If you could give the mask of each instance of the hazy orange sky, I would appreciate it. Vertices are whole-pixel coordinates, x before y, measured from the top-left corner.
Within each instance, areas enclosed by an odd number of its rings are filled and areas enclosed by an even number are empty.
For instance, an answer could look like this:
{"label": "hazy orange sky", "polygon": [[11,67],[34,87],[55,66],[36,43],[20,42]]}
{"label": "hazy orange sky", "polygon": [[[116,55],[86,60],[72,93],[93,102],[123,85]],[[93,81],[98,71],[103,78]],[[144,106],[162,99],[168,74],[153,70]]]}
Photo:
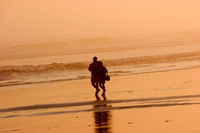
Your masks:
{"label": "hazy orange sky", "polygon": [[124,35],[141,33],[154,32],[183,31],[198,30],[200,29],[200,0],[0,0],[0,43],[3,47],[3,43],[18,41],[26,41],[43,40],[64,38],[77,37],[111,36],[120,35]]}

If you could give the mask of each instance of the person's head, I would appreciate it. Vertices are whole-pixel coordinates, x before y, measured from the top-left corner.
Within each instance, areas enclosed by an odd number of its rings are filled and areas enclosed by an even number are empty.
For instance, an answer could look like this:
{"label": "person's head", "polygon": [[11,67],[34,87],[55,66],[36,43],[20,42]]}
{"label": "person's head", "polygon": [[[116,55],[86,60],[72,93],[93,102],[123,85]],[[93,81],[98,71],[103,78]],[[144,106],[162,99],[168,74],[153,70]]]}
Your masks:
{"label": "person's head", "polygon": [[103,66],[103,64],[100,60],[99,62],[99,66]]}
{"label": "person's head", "polygon": [[95,57],[97,56],[93,57],[93,61],[97,61],[97,57]]}

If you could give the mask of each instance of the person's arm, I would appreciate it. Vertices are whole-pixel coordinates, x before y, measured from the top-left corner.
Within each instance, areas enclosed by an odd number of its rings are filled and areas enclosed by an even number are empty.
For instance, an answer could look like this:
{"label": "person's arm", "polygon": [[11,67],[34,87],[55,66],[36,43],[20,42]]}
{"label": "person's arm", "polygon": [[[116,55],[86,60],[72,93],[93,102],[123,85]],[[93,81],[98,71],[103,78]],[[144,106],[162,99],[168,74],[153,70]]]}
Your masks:
{"label": "person's arm", "polygon": [[106,67],[104,67],[106,75],[108,75],[108,69],[107,71]]}
{"label": "person's arm", "polygon": [[91,71],[92,71],[92,67],[90,63],[88,70]]}

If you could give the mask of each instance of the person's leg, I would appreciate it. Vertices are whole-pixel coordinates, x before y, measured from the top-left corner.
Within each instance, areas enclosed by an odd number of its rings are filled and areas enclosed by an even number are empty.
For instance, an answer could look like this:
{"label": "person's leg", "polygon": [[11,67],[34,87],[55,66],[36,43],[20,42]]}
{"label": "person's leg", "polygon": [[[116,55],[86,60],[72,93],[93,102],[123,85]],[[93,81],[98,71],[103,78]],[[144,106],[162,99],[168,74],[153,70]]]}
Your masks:
{"label": "person's leg", "polygon": [[100,86],[103,90],[102,96],[103,95],[105,95],[105,90],[106,92],[105,86],[105,82],[106,81],[102,82],[101,81]]}
{"label": "person's leg", "polygon": [[96,89],[99,90],[98,82],[96,80],[94,76],[92,76],[91,81],[92,86]]}
{"label": "person's leg", "polygon": [[106,91],[105,86],[105,82],[101,82],[100,85],[100,87],[104,90],[102,91]]}
{"label": "person's leg", "polygon": [[98,82],[92,82],[93,87],[96,89],[96,93],[97,95],[100,90],[98,84]]}
{"label": "person's leg", "polygon": [[96,83],[92,80],[91,79],[91,83],[94,88],[97,88]]}
{"label": "person's leg", "polygon": [[98,97],[98,92],[96,90],[95,96],[97,101],[101,100],[100,99],[99,95]]}

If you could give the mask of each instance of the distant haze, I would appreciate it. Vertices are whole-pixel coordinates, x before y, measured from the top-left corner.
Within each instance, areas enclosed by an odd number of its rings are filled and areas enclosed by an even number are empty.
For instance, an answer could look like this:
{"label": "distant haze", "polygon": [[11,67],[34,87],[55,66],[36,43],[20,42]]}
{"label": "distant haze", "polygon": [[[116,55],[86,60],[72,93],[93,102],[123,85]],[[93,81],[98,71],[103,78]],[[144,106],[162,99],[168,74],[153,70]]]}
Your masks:
{"label": "distant haze", "polygon": [[68,38],[95,37],[102,36],[115,36],[148,33],[170,32],[175,31],[187,31],[200,30],[200,0],[0,0],[0,44],[2,47],[10,43],[27,42],[38,40],[46,40]]}

